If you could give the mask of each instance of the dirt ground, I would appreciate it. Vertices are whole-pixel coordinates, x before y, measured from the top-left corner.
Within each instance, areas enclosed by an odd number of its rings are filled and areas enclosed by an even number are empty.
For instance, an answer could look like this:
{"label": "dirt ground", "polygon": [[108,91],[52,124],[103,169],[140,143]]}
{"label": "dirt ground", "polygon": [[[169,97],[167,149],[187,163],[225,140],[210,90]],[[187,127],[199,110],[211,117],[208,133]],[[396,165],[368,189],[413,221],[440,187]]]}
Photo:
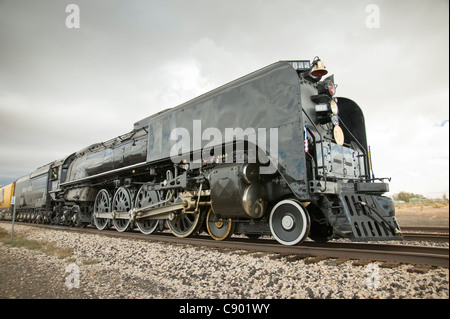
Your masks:
{"label": "dirt ground", "polygon": [[396,204],[396,216],[400,227],[413,226],[436,227],[449,227],[449,203],[437,202],[435,203],[431,202],[429,203],[408,203]]}

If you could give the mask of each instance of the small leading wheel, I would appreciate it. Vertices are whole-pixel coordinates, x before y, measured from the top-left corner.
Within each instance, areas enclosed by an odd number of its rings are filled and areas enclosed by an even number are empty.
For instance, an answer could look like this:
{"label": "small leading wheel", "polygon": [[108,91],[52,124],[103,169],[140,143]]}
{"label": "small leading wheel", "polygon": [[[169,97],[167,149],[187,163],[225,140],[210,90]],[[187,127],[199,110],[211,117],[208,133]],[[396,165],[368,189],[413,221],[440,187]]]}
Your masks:
{"label": "small leading wheel", "polygon": [[279,202],[274,206],[271,212],[269,222],[270,229],[272,234],[278,242],[284,245],[294,245],[300,243],[308,237],[311,224],[309,215],[305,207],[299,202],[293,199],[287,199]]}
{"label": "small leading wheel", "polygon": [[[111,198],[107,190],[103,189],[97,194],[94,204],[94,213],[99,212],[99,213],[110,212],[111,210]],[[110,219],[104,218],[96,218],[94,214],[94,216],[94,223],[97,229],[101,230],[108,229],[110,226]]]}
{"label": "small leading wheel", "polygon": [[[160,200],[159,193],[155,190],[153,190],[151,185],[143,185],[138,192],[136,196],[135,203],[135,208],[140,208],[152,205],[158,203]],[[155,219],[146,219],[142,220],[136,220],[137,226],[142,233],[147,235],[151,234],[155,232],[158,226],[159,220]],[[157,204],[154,208],[159,207]]]}
{"label": "small leading wheel", "polygon": [[235,225],[230,219],[223,219],[218,217],[214,212],[212,208],[210,208],[206,218],[206,224],[208,232],[212,238],[219,241],[224,240],[228,238],[232,235],[234,231]]}
{"label": "small leading wheel", "polygon": [[[113,199],[112,204],[112,211],[123,212],[129,212],[132,208],[132,198],[131,194],[128,189],[124,188],[125,187],[120,187],[116,192]],[[122,232],[128,229],[130,225],[130,219],[116,218],[118,219],[113,219],[113,223],[116,229],[120,232]]]}

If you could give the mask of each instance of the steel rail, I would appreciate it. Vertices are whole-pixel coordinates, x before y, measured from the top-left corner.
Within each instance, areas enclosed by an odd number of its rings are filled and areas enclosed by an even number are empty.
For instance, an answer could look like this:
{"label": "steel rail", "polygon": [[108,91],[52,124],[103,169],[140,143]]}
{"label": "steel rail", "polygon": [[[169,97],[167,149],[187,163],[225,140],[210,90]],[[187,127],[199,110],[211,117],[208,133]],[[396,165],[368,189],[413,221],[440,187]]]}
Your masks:
{"label": "steel rail", "polygon": [[449,227],[447,226],[400,226],[402,230],[402,232],[421,232],[440,233],[444,233],[449,234]]}
{"label": "steel rail", "polygon": [[209,247],[228,250],[241,250],[270,253],[285,255],[294,255],[303,258],[311,257],[344,258],[350,259],[394,262],[412,264],[422,264],[447,267],[449,266],[449,249],[446,247],[436,247],[409,245],[373,244],[366,243],[338,242],[317,243],[310,241],[303,242],[301,245],[293,246],[284,246],[271,239],[261,239],[253,240],[235,237],[225,241],[218,241],[214,240],[208,236],[201,236],[194,238],[179,238],[174,236],[170,233],[163,233],[151,235],[145,235],[139,232],[134,231],[128,232],[118,232],[114,230],[102,231],[92,228],[79,228],[63,226],[21,223],[20,224],[28,226],[41,227],[50,229],[77,232],[81,232],[106,236],[111,237],[142,240],[154,242],[163,242],[175,244],[189,245]]}
{"label": "steel rail", "polygon": [[411,241],[423,241],[442,242],[449,242],[449,234],[441,233],[420,233],[406,232],[402,232],[404,240]]}

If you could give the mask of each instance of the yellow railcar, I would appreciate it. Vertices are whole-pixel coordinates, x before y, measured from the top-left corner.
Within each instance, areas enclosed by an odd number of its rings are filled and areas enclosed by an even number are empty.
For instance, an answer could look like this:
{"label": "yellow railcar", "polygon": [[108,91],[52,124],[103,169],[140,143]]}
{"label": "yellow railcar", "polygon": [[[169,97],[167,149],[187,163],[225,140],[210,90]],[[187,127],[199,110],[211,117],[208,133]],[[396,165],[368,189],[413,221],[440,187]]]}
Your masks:
{"label": "yellow railcar", "polygon": [[11,201],[14,194],[15,183],[11,183],[11,184],[4,186],[0,188],[0,219],[10,218],[12,213],[12,206]]}

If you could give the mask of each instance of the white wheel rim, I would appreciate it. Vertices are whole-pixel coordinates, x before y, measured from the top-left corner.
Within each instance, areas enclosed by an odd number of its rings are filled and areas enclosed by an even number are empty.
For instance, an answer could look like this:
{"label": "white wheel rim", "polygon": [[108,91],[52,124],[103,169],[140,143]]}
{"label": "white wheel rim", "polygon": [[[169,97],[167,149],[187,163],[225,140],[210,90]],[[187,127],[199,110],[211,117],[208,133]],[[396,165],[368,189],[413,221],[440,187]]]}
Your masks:
{"label": "white wheel rim", "polygon": [[[278,242],[284,245],[294,245],[304,240],[308,235],[310,227],[310,220],[305,208],[296,200],[287,199],[279,202],[274,206],[271,212],[269,222],[271,233]],[[278,208],[283,205],[291,205],[296,209],[295,216],[293,214],[280,212]],[[294,238],[287,240],[286,237],[289,237],[291,231]]]}

